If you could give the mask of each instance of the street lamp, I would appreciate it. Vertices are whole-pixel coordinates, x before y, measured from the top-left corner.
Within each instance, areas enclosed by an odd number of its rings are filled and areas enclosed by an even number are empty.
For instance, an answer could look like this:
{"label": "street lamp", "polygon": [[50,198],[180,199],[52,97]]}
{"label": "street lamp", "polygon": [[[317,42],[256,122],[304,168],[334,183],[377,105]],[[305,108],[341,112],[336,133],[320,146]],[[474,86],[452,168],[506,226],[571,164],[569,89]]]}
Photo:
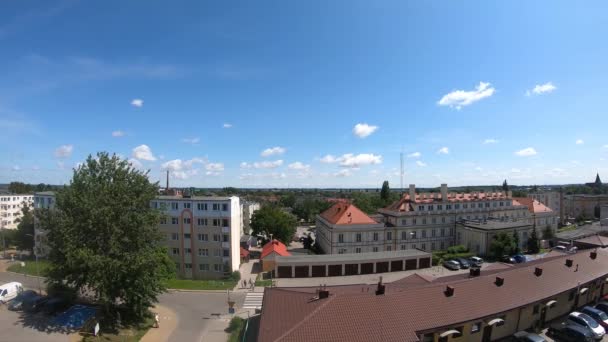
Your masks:
{"label": "street lamp", "polygon": [[38,283],[39,293],[40,295],[41,293],[41,288],[39,271],[38,264],[38,255],[37,250],[35,244],[35,239],[34,235],[30,234],[25,234],[26,236],[30,236],[33,238],[34,242],[34,251],[36,267],[36,275]]}

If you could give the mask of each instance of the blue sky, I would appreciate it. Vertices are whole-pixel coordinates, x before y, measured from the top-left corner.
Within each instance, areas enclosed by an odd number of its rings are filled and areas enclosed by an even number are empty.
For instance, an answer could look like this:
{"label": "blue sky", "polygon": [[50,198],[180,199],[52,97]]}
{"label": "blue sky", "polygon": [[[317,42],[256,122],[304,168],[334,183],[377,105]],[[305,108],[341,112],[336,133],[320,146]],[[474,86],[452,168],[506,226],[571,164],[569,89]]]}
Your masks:
{"label": "blue sky", "polygon": [[239,1],[230,3],[193,1],[174,3],[155,1],[25,1],[3,1],[0,12],[0,182],[64,183],[70,180],[73,166],[98,151],[111,151],[131,160],[134,166],[150,170],[151,179],[158,180],[163,170],[170,169],[174,185],[212,187],[378,187],[385,178],[396,188],[399,184],[399,153],[405,153],[405,182],[424,186],[482,184],[500,184],[505,177],[512,184],[549,184],[592,181],[598,171],[608,177],[608,148],[606,103],[608,67],[608,28],[605,24],[608,5],[605,1],[584,2],[587,7],[555,1],[378,1]]}

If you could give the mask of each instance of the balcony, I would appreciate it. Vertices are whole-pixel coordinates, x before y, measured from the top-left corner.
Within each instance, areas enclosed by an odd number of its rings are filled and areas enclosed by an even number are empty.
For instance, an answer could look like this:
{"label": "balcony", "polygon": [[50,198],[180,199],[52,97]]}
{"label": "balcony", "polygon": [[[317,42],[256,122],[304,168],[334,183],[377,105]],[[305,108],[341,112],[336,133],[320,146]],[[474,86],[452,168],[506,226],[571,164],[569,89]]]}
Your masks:
{"label": "balcony", "polygon": [[230,227],[222,227],[222,233],[229,233],[231,232]]}
{"label": "balcony", "polygon": [[222,242],[222,248],[226,249],[230,249],[230,242]]}

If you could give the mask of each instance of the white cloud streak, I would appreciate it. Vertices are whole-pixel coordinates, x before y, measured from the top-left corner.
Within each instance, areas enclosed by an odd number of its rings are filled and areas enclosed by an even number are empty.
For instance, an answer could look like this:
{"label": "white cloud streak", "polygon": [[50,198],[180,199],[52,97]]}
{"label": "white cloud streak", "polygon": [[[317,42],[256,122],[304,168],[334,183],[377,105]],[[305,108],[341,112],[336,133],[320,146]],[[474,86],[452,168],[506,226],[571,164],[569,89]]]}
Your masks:
{"label": "white cloud streak", "polygon": [[441,148],[436,152],[439,154],[449,154],[449,148],[447,147],[443,147]]}
{"label": "white cloud streak", "polygon": [[420,167],[426,167],[427,165],[427,164],[419,160],[417,162],[416,160],[416,165]]}
{"label": "white cloud streak", "polygon": [[120,130],[117,130],[112,132],[112,137],[121,137],[125,136],[125,132]]}
{"label": "white cloud streak", "polygon": [[267,157],[275,155],[281,155],[285,153],[286,149],[282,147],[276,146],[277,147],[268,148],[262,151],[261,154],[262,157]]}
{"label": "white cloud streak", "polygon": [[144,100],[136,98],[131,101],[131,105],[135,107],[139,108],[143,107],[144,101]]}
{"label": "white cloud streak", "polygon": [[537,154],[537,152],[534,148],[530,147],[520,150],[515,152],[515,155],[524,157],[533,156]]}
{"label": "white cloud streak", "polygon": [[306,164],[304,164],[301,162],[297,161],[288,165],[288,168],[292,170],[308,170],[310,169],[310,165]]}
{"label": "white cloud streak", "polygon": [[181,142],[194,145],[199,143],[200,142],[200,138],[198,137],[194,137],[192,138],[185,138],[181,139]]}
{"label": "white cloud streak", "polygon": [[580,145],[584,144],[584,141],[581,139],[577,139],[579,140],[576,140],[575,144]]}
{"label": "white cloud streak", "polygon": [[366,123],[359,123],[354,126],[354,127],[352,131],[354,135],[360,138],[364,138],[372,134],[379,128],[378,126],[370,125]]}
{"label": "white cloud streak", "polygon": [[139,160],[154,161],[156,160],[156,158],[152,152],[149,146],[143,144],[136,147],[132,150],[132,157]]}
{"label": "white cloud streak", "polygon": [[417,158],[421,157],[421,153],[419,152],[415,152],[408,154],[407,157],[410,158]]}
{"label": "white cloud streak", "polygon": [[64,158],[68,158],[72,155],[73,149],[73,145],[69,144],[67,145],[62,145],[55,149],[54,154],[56,158],[60,158],[60,159]]}
{"label": "white cloud streak", "polygon": [[480,82],[478,86],[473,90],[469,91],[461,90],[455,90],[445,95],[438,101],[438,105],[443,106],[447,106],[460,110],[462,107],[467,106],[483,99],[491,96],[494,94],[495,90],[490,83],[484,82]]}
{"label": "white cloud streak", "polygon": [[488,138],[483,141],[483,144],[495,144],[499,142],[497,139],[492,138]]}
{"label": "white cloud streak", "polygon": [[531,90],[526,91],[526,96],[530,96],[533,94],[537,95],[541,95],[546,93],[550,93],[557,89],[558,88],[551,83],[553,82],[548,82],[544,84],[538,84]]}

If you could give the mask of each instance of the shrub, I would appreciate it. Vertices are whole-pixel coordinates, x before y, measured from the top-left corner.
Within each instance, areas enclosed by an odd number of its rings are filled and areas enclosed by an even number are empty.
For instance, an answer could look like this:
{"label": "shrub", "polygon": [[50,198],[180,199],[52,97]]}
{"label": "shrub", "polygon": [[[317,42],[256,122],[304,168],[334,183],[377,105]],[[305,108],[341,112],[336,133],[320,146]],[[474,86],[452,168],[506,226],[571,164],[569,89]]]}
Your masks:
{"label": "shrub", "polygon": [[237,281],[241,280],[241,276],[239,271],[233,271],[229,277],[230,280]]}

